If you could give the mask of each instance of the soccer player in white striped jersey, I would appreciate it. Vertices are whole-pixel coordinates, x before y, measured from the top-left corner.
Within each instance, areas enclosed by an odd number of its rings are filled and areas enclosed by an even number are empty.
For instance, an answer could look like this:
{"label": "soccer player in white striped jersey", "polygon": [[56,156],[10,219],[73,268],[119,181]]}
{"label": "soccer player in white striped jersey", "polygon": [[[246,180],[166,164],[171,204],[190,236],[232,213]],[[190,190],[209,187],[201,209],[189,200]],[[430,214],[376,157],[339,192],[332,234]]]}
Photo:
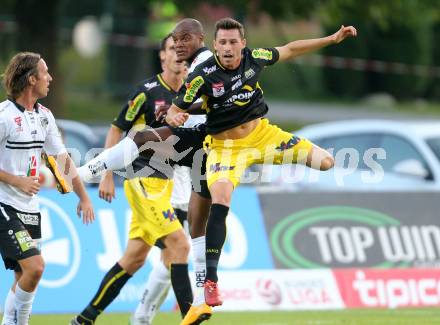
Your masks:
{"label": "soccer player in white striped jersey", "polygon": [[46,97],[52,80],[45,62],[38,53],[22,52],[12,58],[5,70],[3,83],[9,99],[0,103],[0,250],[6,269],[14,270],[15,280],[6,299],[4,316],[1,325],[23,324],[28,324],[36,289],[44,270],[44,264],[39,245],[41,237],[41,219],[37,194],[40,188],[38,181],[39,167],[43,150],[49,155],[56,156],[63,175],[67,169],[71,171],[64,180],[71,180],[73,189],[80,199],[77,209],[78,216],[82,215],[84,224],[94,221],[94,213],[90,199],[63,144],[51,111],[38,103],[38,99]]}

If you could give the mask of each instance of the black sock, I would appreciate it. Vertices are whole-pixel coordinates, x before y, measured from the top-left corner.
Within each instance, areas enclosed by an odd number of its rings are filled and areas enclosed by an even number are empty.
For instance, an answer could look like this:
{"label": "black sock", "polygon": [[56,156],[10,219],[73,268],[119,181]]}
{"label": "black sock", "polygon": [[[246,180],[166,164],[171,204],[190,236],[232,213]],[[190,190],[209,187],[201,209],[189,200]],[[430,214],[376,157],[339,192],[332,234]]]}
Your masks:
{"label": "black sock", "polygon": [[218,282],[217,271],[218,263],[221,253],[222,248],[226,238],[226,219],[229,209],[230,208],[226,206],[221,204],[212,204],[207,224],[206,231],[206,264],[207,270],[206,279],[214,282]]}
{"label": "black sock", "polygon": [[91,301],[85,309],[77,316],[77,320],[86,324],[93,324],[96,319],[104,310],[117,296],[122,288],[131,276],[117,263],[107,272],[107,273],[104,277],[97,292]]}
{"label": "black sock", "polygon": [[190,307],[193,301],[193,295],[190,281],[188,273],[188,264],[171,264],[170,269],[172,286],[181,312],[182,318],[184,318]]}

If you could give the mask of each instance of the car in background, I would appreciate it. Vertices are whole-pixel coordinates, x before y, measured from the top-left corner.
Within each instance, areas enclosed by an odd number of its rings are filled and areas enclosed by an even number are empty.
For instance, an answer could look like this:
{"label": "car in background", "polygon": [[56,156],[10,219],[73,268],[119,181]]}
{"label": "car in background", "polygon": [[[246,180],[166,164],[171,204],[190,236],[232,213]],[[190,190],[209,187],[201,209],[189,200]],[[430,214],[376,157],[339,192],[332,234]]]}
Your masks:
{"label": "car in background", "polygon": [[301,165],[263,166],[260,170],[267,179],[260,179],[260,185],[269,185],[277,187],[282,187],[288,190],[390,190],[431,190],[440,189],[440,121],[413,122],[381,120],[348,120],[315,124],[303,128],[294,133],[310,140],[321,147],[331,151],[335,158],[335,166],[332,170],[324,172],[316,171]]}
{"label": "car in background", "polygon": [[[81,166],[101,152],[104,148],[106,136],[109,126],[105,125],[88,125],[81,122],[71,120],[57,119],[57,124],[62,134],[64,143],[76,166]],[[116,174],[114,178],[116,186],[122,186],[124,178]],[[98,186],[98,183],[92,183],[88,185]]]}
{"label": "car in background", "polygon": [[78,166],[82,165],[92,157],[87,157],[88,153],[95,148],[104,148],[104,139],[100,138],[93,130],[91,127],[83,123],[77,121],[61,119],[56,119],[57,125],[62,135],[64,143],[76,165]]}

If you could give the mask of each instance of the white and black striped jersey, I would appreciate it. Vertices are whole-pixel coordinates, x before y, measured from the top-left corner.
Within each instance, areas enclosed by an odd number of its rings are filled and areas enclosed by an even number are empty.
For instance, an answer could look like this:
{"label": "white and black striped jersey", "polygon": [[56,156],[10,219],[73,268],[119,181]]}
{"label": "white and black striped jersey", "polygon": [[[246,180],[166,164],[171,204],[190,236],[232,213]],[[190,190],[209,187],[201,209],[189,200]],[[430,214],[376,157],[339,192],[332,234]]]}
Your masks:
{"label": "white and black striped jersey", "polygon": [[204,62],[208,59],[213,56],[213,53],[207,47],[203,47],[199,49],[198,49],[188,61],[190,63],[190,67],[188,69],[188,74],[193,72],[196,67],[200,64]]}
{"label": "white and black striped jersey", "polygon": [[[50,110],[37,103],[32,111],[27,110],[19,104],[9,100],[0,103],[0,170],[19,176],[39,176],[39,170],[41,159],[41,153],[43,149],[48,155],[58,155],[66,152],[61,136],[55,123],[54,117]],[[38,212],[38,200],[36,195],[28,195],[12,185],[0,182],[0,202],[11,206],[18,210],[26,212]]]}
{"label": "white and black striped jersey", "polygon": [[[188,205],[192,189],[191,184],[190,168],[183,166],[176,166],[174,169],[174,179],[173,177],[174,184],[171,199],[171,203],[174,208],[178,208],[184,211],[188,211]],[[207,47],[202,47],[187,61],[191,63],[187,73],[193,72],[196,67],[214,55]],[[206,115],[190,115],[189,119],[184,123],[183,127],[190,128],[206,122]]]}

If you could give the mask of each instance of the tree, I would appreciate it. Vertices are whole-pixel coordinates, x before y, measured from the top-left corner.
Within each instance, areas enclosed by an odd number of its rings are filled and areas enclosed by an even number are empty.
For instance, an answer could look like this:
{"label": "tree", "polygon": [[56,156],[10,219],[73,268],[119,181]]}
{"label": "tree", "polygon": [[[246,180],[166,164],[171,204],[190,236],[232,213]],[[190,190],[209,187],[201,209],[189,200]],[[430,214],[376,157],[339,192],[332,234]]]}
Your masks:
{"label": "tree", "polygon": [[62,77],[58,72],[58,34],[59,0],[16,0],[13,5],[17,28],[17,51],[30,51],[40,53],[47,63],[54,80],[51,85],[51,90],[49,96],[43,102],[54,111],[59,116],[62,112],[63,105],[62,82]]}

